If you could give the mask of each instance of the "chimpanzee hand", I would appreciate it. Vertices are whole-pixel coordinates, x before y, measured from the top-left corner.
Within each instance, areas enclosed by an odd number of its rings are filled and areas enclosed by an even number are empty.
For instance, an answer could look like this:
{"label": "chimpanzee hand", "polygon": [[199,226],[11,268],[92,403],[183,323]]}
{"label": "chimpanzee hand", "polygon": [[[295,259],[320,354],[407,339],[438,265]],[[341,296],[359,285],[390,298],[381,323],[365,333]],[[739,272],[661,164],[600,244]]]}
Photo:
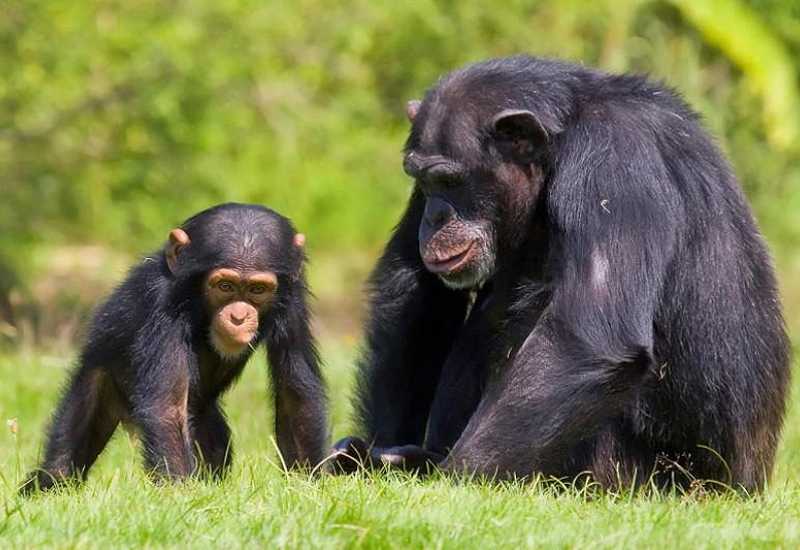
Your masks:
{"label": "chimpanzee hand", "polygon": [[368,469],[373,469],[383,466],[421,473],[430,473],[438,463],[443,460],[444,456],[424,449],[415,445],[408,445],[392,447],[370,447],[361,439],[354,437],[348,437],[341,440],[334,445],[328,463],[328,471],[337,474],[347,474],[355,472],[361,467]]}
{"label": "chimpanzee hand", "polygon": [[326,470],[335,474],[348,474],[353,473],[361,467],[368,469],[374,468],[372,453],[372,449],[361,439],[354,437],[346,437],[335,443],[331,450],[329,458],[326,462]]}
{"label": "chimpanzee hand", "polygon": [[379,456],[380,464],[412,472],[424,474],[429,474],[433,472],[438,464],[445,458],[443,455],[427,450],[415,445],[406,445],[386,448],[374,449],[373,452]]}

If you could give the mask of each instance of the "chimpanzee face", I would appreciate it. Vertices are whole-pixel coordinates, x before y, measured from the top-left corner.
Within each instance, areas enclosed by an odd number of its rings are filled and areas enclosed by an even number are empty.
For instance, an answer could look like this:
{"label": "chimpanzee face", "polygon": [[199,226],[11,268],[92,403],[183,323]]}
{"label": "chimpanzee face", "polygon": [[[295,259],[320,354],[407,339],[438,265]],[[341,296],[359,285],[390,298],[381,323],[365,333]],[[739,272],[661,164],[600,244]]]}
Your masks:
{"label": "chimpanzee face", "polygon": [[207,307],[211,318],[209,330],[210,343],[221,357],[233,359],[242,355],[257,337],[261,317],[275,298],[278,288],[278,279],[275,273],[268,271],[242,271],[230,268],[220,268],[212,271],[205,278],[205,294]]}
{"label": "chimpanzee face", "polygon": [[185,228],[172,229],[165,251],[167,265],[174,276],[181,277],[182,267],[202,275],[202,289],[197,298],[202,300],[209,324],[208,329],[209,344],[221,359],[232,361],[240,358],[259,343],[260,329],[266,314],[279,298],[279,281],[296,278],[302,266],[302,254],[305,238],[302,234],[295,234],[284,224],[280,224],[275,216],[265,212],[230,208],[219,216],[207,215],[201,221],[188,221]]}
{"label": "chimpanzee face", "polygon": [[[481,286],[494,275],[504,255],[512,253],[521,242],[535,207],[543,181],[540,159],[543,151],[543,132],[531,113],[524,111],[504,111],[490,118],[483,129],[471,121],[455,121],[449,116],[437,116],[436,106],[428,109],[413,130],[404,161],[404,171],[414,179],[418,190],[424,196],[425,206],[418,233],[420,255],[427,270],[435,274],[449,287],[456,289],[473,289]],[[408,116],[414,122],[418,111],[426,106],[413,102],[408,105]]]}
{"label": "chimpanzee face", "polygon": [[417,187],[425,198],[425,207],[418,233],[420,254],[426,268],[451,288],[473,288],[481,285],[494,274],[496,259],[496,232],[487,211],[491,206],[491,201],[482,188],[479,176],[454,159],[438,156],[424,156],[414,151],[409,151],[404,162],[405,171],[415,179]]}

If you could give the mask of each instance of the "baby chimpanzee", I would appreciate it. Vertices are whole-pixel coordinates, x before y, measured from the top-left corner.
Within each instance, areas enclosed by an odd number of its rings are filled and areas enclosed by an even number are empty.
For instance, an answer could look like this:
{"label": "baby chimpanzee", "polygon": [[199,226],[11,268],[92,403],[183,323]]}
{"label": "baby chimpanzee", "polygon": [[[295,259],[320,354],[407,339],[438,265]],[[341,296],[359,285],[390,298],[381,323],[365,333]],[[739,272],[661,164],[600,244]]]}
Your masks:
{"label": "baby chimpanzee", "polygon": [[240,373],[256,346],[265,340],[274,390],[277,443],[287,466],[313,465],[321,460],[327,437],[325,388],[319,371],[317,351],[310,330],[304,267],[304,235],[296,233],[289,220],[268,209],[255,205],[225,204],[202,211],[171,232],[163,250],[144,260],[96,312],[86,344],[50,428],[44,462],[24,483],[22,492],[49,488],[64,480],[83,480],[120,422],[132,425],[141,437],[146,467],[158,478],[180,479],[193,473],[201,463],[215,475],[223,475],[231,463],[230,432],[218,400]]}

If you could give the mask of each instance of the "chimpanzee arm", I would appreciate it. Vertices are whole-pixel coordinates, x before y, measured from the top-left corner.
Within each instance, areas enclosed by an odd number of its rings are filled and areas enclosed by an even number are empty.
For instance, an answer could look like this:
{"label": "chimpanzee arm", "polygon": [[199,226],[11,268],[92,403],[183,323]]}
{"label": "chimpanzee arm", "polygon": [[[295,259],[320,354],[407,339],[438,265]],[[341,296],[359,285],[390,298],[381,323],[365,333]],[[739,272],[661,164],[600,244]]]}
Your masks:
{"label": "chimpanzee arm", "polygon": [[423,443],[430,408],[441,370],[458,330],[463,325],[468,299],[466,293],[449,290],[436,277],[425,270],[418,249],[418,230],[424,206],[423,196],[417,190],[372,275],[369,314],[364,352],[359,364],[358,402],[356,406],[364,439],[378,447]]}
{"label": "chimpanzee arm", "polygon": [[[388,447],[359,448],[358,443],[350,439],[340,443],[339,451],[366,460],[369,465],[381,464],[424,473],[443,460],[460,436],[480,401],[488,371],[488,345],[490,334],[486,317],[480,313],[470,317],[454,345],[443,367],[431,408],[426,431],[424,446],[410,444]],[[349,466],[345,460],[338,460],[344,470]],[[472,310],[480,309],[480,304],[476,304]]]}
{"label": "chimpanzee arm", "polygon": [[120,382],[125,386],[125,393],[130,401],[133,420],[140,430],[146,468],[158,477],[183,478],[193,473],[195,468],[195,461],[189,429],[188,403],[191,380],[198,375],[197,357],[190,347],[190,321],[181,316],[173,317],[159,308],[146,322],[137,335],[131,350],[131,370],[122,374]]}
{"label": "chimpanzee arm", "polygon": [[306,299],[307,293],[302,278],[292,285],[285,312],[278,312],[267,334],[266,339],[275,405],[275,415],[277,443],[285,464],[290,467],[301,466],[316,466],[323,458],[327,443],[328,432],[326,411],[327,407],[324,383],[320,372],[318,353],[309,325],[309,316]]}
{"label": "chimpanzee arm", "polygon": [[481,295],[473,307],[470,317],[444,365],[431,409],[424,448],[445,457],[460,436],[480,401],[488,373],[489,351],[489,343],[492,338],[487,316],[482,310],[484,305],[485,297]]}
{"label": "chimpanzee arm", "polygon": [[106,391],[108,384],[101,370],[88,363],[84,353],[84,362],[73,374],[50,426],[44,461],[40,468],[28,476],[21,490],[24,495],[39,489],[46,490],[68,479],[81,480],[85,478],[88,472],[114,432],[120,419],[107,401],[109,397]]}
{"label": "chimpanzee arm", "polygon": [[685,212],[653,136],[644,126],[632,126],[627,109],[618,118],[609,106],[597,106],[562,137],[556,171],[547,200],[553,241],[553,294],[549,306],[515,356],[488,385],[484,397],[460,439],[443,465],[446,470],[463,470],[502,475],[563,472],[563,465],[574,445],[594,435],[600,426],[629,405],[648,376],[653,358],[653,322],[664,279],[684,223]]}

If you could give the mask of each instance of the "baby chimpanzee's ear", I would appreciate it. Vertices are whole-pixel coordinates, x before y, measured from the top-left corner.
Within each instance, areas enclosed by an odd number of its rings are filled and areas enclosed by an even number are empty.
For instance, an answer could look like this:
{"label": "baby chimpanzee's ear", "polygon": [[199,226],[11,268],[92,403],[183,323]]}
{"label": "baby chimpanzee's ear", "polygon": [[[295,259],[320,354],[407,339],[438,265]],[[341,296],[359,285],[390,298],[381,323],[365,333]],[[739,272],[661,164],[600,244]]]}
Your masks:
{"label": "baby chimpanzee's ear", "polygon": [[292,280],[299,280],[303,275],[303,270],[306,256],[304,248],[306,243],[306,236],[302,233],[295,233],[293,240],[293,252],[294,264],[292,276]]}
{"label": "baby chimpanzee's ear", "polygon": [[178,256],[180,252],[185,246],[189,245],[191,241],[187,233],[183,229],[177,228],[171,231],[168,238],[168,242],[165,248],[165,254],[168,267],[173,274],[177,271],[178,265]]}

